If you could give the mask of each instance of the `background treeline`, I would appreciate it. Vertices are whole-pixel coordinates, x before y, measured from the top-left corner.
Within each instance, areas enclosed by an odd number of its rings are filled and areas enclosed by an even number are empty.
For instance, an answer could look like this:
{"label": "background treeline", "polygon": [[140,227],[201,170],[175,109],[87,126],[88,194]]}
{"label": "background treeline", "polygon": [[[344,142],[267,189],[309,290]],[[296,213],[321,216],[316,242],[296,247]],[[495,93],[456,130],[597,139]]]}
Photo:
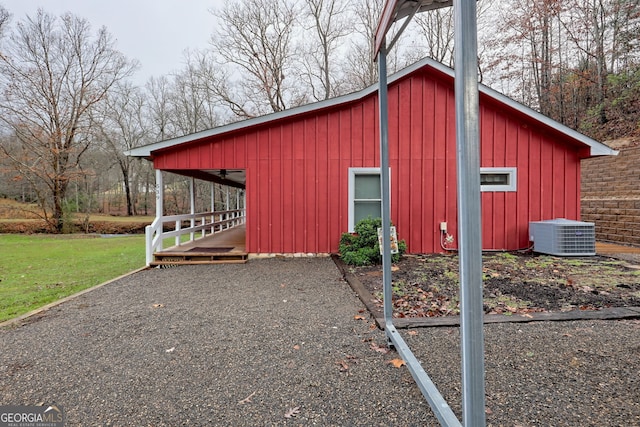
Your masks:
{"label": "background treeline", "polygon": [[[121,54],[107,28],[94,28],[84,18],[70,14],[55,16],[44,10],[22,19],[14,19],[7,8],[0,5],[0,196],[36,203],[53,230],[62,230],[68,212],[99,212],[128,215],[153,213],[155,179],[149,163],[126,157],[123,153],[130,148],[353,92],[377,83],[377,67],[372,61],[373,37],[384,0],[230,0],[211,14],[216,30],[210,37],[208,49],[185,51],[184,65],[168,75],[154,76],[143,84],[136,83],[137,61]],[[478,1],[480,78],[484,83],[565,124],[601,141],[640,134],[640,0],[482,0]],[[453,17],[451,8],[417,15],[388,58],[391,73],[427,56],[453,67]],[[181,177],[166,177],[173,202],[167,204],[168,213],[186,211],[188,185]]]}

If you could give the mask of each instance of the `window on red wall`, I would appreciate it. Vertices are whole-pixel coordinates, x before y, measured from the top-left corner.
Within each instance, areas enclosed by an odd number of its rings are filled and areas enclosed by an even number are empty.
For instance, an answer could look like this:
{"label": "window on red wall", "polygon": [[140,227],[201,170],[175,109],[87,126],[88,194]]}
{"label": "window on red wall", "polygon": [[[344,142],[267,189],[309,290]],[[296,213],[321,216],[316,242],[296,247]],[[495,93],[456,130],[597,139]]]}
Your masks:
{"label": "window on red wall", "polygon": [[513,192],[517,191],[517,171],[515,167],[487,167],[480,169],[481,192]]}
{"label": "window on red wall", "polygon": [[368,217],[377,218],[381,218],[381,189],[380,168],[349,168],[349,231],[353,233],[355,225],[359,221]]}

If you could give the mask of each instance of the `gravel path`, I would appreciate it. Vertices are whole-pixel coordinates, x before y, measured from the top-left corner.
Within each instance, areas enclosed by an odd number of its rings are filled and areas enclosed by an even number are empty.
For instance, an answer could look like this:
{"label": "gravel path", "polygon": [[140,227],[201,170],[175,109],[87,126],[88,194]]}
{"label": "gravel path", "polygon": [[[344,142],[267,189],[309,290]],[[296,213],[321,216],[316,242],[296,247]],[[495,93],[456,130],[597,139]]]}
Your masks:
{"label": "gravel path", "polygon": [[[397,353],[382,354],[371,343],[384,346],[384,333],[372,328],[373,322],[330,259],[273,259],[253,261],[243,265],[190,266],[142,271],[88,293],[52,309],[18,327],[0,330],[0,405],[62,404],[69,425],[157,426],[198,425],[244,426],[289,425],[434,426],[438,424],[406,368],[394,368],[388,363]],[[494,324],[486,326],[487,420],[489,426],[640,426],[640,320],[616,321],[548,322],[525,324]],[[423,328],[401,332],[456,413],[460,414],[459,334],[457,328]]]}

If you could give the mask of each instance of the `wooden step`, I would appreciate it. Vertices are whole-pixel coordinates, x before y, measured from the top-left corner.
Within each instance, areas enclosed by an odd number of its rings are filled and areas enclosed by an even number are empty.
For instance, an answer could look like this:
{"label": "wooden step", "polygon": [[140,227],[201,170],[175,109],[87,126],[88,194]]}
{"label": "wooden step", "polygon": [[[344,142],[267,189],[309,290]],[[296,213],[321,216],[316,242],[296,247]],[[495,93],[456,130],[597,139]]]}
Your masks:
{"label": "wooden step", "polygon": [[247,263],[248,254],[243,252],[224,252],[220,253],[214,252],[160,252],[154,254],[154,260],[150,266],[184,265],[205,264],[238,263]]}

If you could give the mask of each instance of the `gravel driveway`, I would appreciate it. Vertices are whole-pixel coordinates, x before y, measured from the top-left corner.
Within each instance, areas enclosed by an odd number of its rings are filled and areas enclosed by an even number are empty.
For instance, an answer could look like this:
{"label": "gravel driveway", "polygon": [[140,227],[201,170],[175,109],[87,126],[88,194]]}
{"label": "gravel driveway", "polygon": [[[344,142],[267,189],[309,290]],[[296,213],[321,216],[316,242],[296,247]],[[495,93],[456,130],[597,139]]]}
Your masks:
{"label": "gravel driveway", "polygon": [[[57,306],[19,326],[0,330],[0,405],[60,404],[65,409],[68,425],[158,426],[199,425],[244,426],[291,425],[429,426],[438,424],[405,366],[397,369],[387,362],[399,356],[393,352],[382,354],[385,339],[330,259],[258,259],[243,265],[189,266],[138,272]],[[486,326],[487,424],[493,426],[640,426],[640,320],[614,321],[544,322],[525,324],[492,324]],[[460,414],[460,366],[458,328],[405,329],[402,334],[456,413]]]}

